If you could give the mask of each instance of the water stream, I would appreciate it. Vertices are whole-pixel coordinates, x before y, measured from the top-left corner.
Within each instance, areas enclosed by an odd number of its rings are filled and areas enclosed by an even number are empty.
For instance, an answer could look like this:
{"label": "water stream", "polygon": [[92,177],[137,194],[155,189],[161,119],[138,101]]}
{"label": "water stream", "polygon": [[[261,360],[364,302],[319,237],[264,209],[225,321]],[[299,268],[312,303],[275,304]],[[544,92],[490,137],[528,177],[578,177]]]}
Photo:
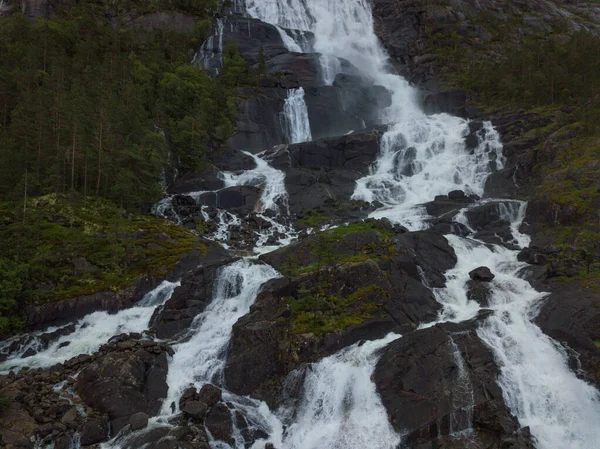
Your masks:
{"label": "water stream", "polygon": [[[350,61],[366,77],[387,88],[393,95],[392,105],[381,114],[392,125],[382,138],[379,157],[372,173],[357,182],[353,198],[384,204],[372,216],[387,218],[414,230],[427,228],[429,218],[422,204],[458,188],[469,194],[482,195],[486,176],[503,165],[502,147],[498,133],[486,122],[477,132],[476,147],[468,148],[465,139],[472,130],[468,121],[445,114],[425,115],[419,105],[417,92],[405,80],[389,71],[388,59],[375,34],[368,0],[245,0],[247,14],[273,24],[290,39],[301,34],[288,33],[282,28],[314,33],[314,51],[319,52],[326,83],[330,83],[341,68],[338,57]],[[500,368],[499,382],[506,402],[522,426],[530,426],[537,449],[593,449],[600,441],[600,395],[592,386],[577,378],[567,365],[566,351],[531,322],[543,295],[518,275],[524,265],[516,260],[517,251],[503,246],[486,244],[472,237],[446,236],[459,261],[446,275],[447,286],[433,291],[443,308],[436,322],[468,320],[476,316],[483,306],[467,299],[468,272],[484,264],[494,273],[488,307],[494,312],[478,328],[478,335],[491,349]],[[272,411],[262,402],[224,392],[226,400],[245,413],[246,418],[270,436],[254,443],[252,449],[263,449],[267,441],[279,449],[394,449],[402,439],[393,429],[371,379],[381,349],[398,336],[391,335],[381,340],[354,345],[314,364],[304,378],[297,406]],[[177,410],[179,396],[189,385],[223,384],[222,374],[233,324],[249,310],[264,283],[279,276],[272,267],[244,258],[220,269],[211,304],[196,318],[184,342],[174,345],[175,354],[169,362],[168,391],[160,416],[152,419],[151,427],[165,425]],[[155,307],[168,299],[176,284],[165,284],[134,307],[116,315],[88,316],[77,323],[76,333],[65,337],[72,343],[60,348],[63,337],[33,357],[20,359],[20,353],[0,365],[0,370],[22,365],[47,366],[80,353],[90,353],[116,333],[144,331]],[[221,174],[226,186],[254,185],[263,187],[259,213],[288,214],[283,172],[274,169],[258,156],[253,156],[257,167],[246,172]],[[469,432],[472,426],[472,387],[460,350],[452,340],[454,359],[459,371],[454,393],[461,406],[451,423],[455,432]],[[290,91],[284,112],[289,141],[293,143],[311,140],[303,88]],[[512,201],[502,205],[502,218],[509,222],[515,248],[529,245],[529,238],[519,231],[525,214],[526,203]],[[222,215],[221,239],[227,239],[227,224],[239,218]],[[117,439],[104,447],[127,447],[126,439]],[[465,210],[454,219],[470,228]],[[236,449],[243,449],[244,441],[235,430]],[[303,49],[301,41],[287,42],[289,49]],[[223,442],[212,442],[215,448],[229,447]],[[292,240],[283,240],[277,244],[286,245]],[[219,30],[211,39],[219,39]],[[202,57],[214,58],[210,52]]]}

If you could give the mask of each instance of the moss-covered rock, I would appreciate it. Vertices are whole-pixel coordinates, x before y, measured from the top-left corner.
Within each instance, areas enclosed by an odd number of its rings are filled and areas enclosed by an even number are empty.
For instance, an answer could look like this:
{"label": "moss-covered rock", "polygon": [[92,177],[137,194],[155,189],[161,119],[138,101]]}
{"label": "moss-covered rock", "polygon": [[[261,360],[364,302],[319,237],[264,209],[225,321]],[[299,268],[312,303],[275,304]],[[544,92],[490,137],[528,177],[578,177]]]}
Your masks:
{"label": "moss-covered rock", "polygon": [[135,280],[145,276],[164,276],[180,259],[183,254],[193,250],[205,252],[206,247],[193,232],[164,220],[126,212],[109,202],[101,200],[85,200],[81,197],[54,194],[28,200],[24,212],[22,204],[4,202],[0,207],[0,264],[13,267],[9,275],[4,270],[2,282],[0,333],[14,330],[19,324],[19,318],[28,305],[38,305],[101,292],[118,292],[131,285]]}

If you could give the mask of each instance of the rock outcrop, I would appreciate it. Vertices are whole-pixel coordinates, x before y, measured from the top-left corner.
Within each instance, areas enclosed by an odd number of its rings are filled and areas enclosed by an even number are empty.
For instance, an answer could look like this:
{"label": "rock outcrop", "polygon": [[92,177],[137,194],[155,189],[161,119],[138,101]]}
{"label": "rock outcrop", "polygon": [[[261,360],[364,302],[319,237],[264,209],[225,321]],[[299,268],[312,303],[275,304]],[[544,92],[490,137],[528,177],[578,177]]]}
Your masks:
{"label": "rock outcrop", "polygon": [[498,373],[492,354],[476,335],[477,321],[458,324],[443,324],[417,331],[393,342],[383,350],[373,378],[394,427],[404,434],[403,443],[406,447],[424,449],[438,443],[449,448],[461,448],[474,441],[486,448],[499,448],[530,449],[534,447],[527,428],[522,430],[502,400],[502,392],[495,380]]}

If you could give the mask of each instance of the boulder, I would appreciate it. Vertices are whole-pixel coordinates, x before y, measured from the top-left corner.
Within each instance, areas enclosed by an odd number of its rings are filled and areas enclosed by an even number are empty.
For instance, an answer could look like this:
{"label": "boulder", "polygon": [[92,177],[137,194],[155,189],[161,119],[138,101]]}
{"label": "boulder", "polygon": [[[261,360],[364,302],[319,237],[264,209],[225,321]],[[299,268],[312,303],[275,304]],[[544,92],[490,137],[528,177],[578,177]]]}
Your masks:
{"label": "boulder", "polygon": [[474,281],[485,282],[489,282],[493,280],[495,276],[488,267],[481,266],[469,272],[469,277]]}
{"label": "boulder", "polygon": [[230,410],[224,403],[219,403],[211,408],[205,420],[205,426],[215,440],[219,440],[229,442],[232,436],[233,427],[233,423]]}
{"label": "boulder", "polygon": [[206,403],[199,401],[192,400],[185,403],[181,411],[187,416],[197,421],[201,420],[205,417],[208,410],[208,407]]}
{"label": "boulder", "polygon": [[[403,443],[408,447],[423,448],[432,446],[452,433],[454,438],[464,441],[452,447],[466,447],[467,443],[475,442],[482,447],[500,449],[504,441],[515,439],[515,444],[511,448],[533,448],[528,432],[522,431],[503,401],[502,391],[496,381],[498,370],[491,352],[477,337],[476,330],[478,325],[475,321],[458,324],[447,323],[416,331],[393,342],[384,349],[374,372],[373,379],[394,427],[403,433]],[[469,433],[462,437],[460,432],[468,429]]]}
{"label": "boulder", "polygon": [[148,415],[154,415],[159,411],[162,401],[166,397],[168,389],[166,378],[168,368],[166,351],[159,346],[135,349],[137,345],[130,349],[106,353],[97,358],[83,369],[77,378],[75,388],[85,403],[94,409],[109,416],[112,430],[115,434],[130,422],[132,415],[142,412]]}
{"label": "boulder", "polygon": [[132,415],[129,422],[131,430],[134,431],[142,429],[147,427],[149,418],[147,414],[143,412],[139,412]]}
{"label": "boulder", "polygon": [[222,393],[221,389],[211,384],[205,384],[200,390],[198,394],[198,399],[203,402],[209,407],[211,407],[222,400]]}
{"label": "boulder", "polygon": [[424,204],[425,207],[428,214],[440,218],[452,218],[462,209],[475,202],[475,198],[468,196],[461,190],[457,190],[449,193],[448,195],[439,195],[435,197],[433,201]]}
{"label": "boulder", "polygon": [[97,419],[92,419],[85,422],[83,429],[80,436],[80,441],[82,446],[89,446],[100,443],[107,440],[109,436],[109,427],[107,422]]}
{"label": "boulder", "polygon": [[492,294],[492,290],[488,284],[484,282],[474,281],[476,280],[470,280],[467,284],[467,298],[478,303],[483,308],[489,307],[490,303],[490,299]]}
{"label": "boulder", "polygon": [[517,256],[517,259],[522,262],[525,262],[532,265],[544,265],[548,264],[550,260],[546,254],[540,249],[536,247],[528,247],[521,250]]}

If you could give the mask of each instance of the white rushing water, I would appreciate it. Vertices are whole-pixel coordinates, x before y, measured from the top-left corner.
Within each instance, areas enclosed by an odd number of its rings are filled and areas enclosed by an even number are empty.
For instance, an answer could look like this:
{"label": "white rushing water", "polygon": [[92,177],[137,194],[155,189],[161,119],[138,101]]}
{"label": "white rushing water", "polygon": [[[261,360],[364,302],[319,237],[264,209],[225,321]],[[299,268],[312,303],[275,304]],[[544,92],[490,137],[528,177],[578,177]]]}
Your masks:
{"label": "white rushing water", "polygon": [[[385,119],[394,124],[382,139],[381,151],[373,173],[358,182],[354,198],[382,203],[384,207],[374,213],[374,217],[385,217],[413,229],[427,228],[425,211],[420,205],[452,190],[461,189],[467,193],[481,195],[485,180],[492,170],[502,167],[501,143],[498,134],[488,122],[479,133],[476,148],[468,149],[464,140],[469,131],[468,121],[445,114],[426,116],[420,108],[415,91],[403,79],[389,73],[386,55],[375,36],[371,11],[367,0],[324,1],[315,0],[280,2],[276,0],[255,1],[247,11],[255,17],[286,27],[312,31],[315,35],[314,50],[323,54],[347,59],[366,76],[393,92],[392,105],[384,114]],[[481,306],[466,299],[466,284],[469,270],[482,265],[488,266],[495,274],[490,301],[494,314],[484,322],[478,334],[491,348],[501,369],[500,383],[507,403],[522,425],[530,427],[539,449],[591,449],[600,443],[600,401],[597,390],[576,377],[568,367],[564,350],[531,322],[538,303],[543,296],[518,276],[521,266],[516,260],[517,252],[495,245],[487,245],[472,239],[448,236],[449,242],[458,255],[458,265],[447,273],[448,283],[447,288],[436,291],[437,298],[445,307],[439,320],[461,321],[475,316]],[[514,208],[510,204],[502,214],[510,222],[515,246],[522,247],[528,244],[528,238],[519,232],[525,209],[523,205]]]}
{"label": "white rushing water", "polygon": [[[368,0],[245,0],[247,14],[278,26],[288,50],[307,50],[305,35],[291,30],[314,33],[311,49],[320,53],[324,83],[331,84],[342,67],[340,57],[350,62],[366,77],[392,91],[392,106],[381,113],[385,121],[393,124],[382,138],[380,154],[371,174],[358,181],[353,198],[384,204],[372,216],[388,218],[412,229],[427,228],[427,216],[422,204],[458,188],[469,194],[482,195],[486,176],[503,164],[501,139],[490,123],[484,124],[473,149],[464,144],[470,129],[468,121],[445,114],[425,115],[419,106],[417,92],[405,80],[389,72],[388,59],[375,34]],[[545,335],[531,322],[543,295],[518,276],[524,265],[516,260],[517,250],[448,234],[447,239],[456,252],[458,263],[446,273],[447,286],[432,290],[443,308],[436,322],[468,320],[476,316],[483,306],[466,298],[470,271],[484,264],[494,273],[488,305],[493,314],[484,320],[477,334],[491,349],[500,368],[499,382],[506,402],[523,426],[530,426],[537,449],[594,449],[600,440],[600,398],[597,390],[575,376],[568,366],[564,349]],[[224,398],[258,428],[267,432],[269,438],[255,442],[251,449],[262,449],[270,442],[278,449],[396,449],[401,443],[401,437],[393,428],[371,378],[382,348],[399,336],[391,335],[381,340],[356,344],[310,366],[305,372],[298,404],[272,411],[262,402],[224,392]],[[196,317],[187,335],[173,347],[175,353],[169,361],[168,394],[159,416],[152,419],[147,432],[167,424],[178,408],[179,397],[186,388],[212,383],[223,387],[223,371],[233,325],[249,311],[264,283],[280,276],[272,267],[249,259],[242,259],[219,269],[210,305]],[[60,338],[31,357],[20,359],[26,348],[0,366],[0,371],[15,366],[48,366],[81,353],[93,352],[114,335],[124,332],[141,332],[147,328],[154,309],[169,298],[177,284],[165,283],[131,309],[112,315],[97,311],[77,322],[75,332]],[[295,238],[292,230],[277,219],[289,213],[284,173],[270,166],[260,155],[252,155],[257,167],[238,173],[221,173],[226,187],[249,185],[263,189],[257,213],[271,225],[269,231],[259,235],[257,252],[269,250],[267,239],[279,233],[278,245],[288,244]],[[452,337],[450,343],[458,374],[452,392],[457,410],[450,416],[450,433],[462,437],[473,434],[473,388],[465,361]],[[285,125],[291,143],[311,140],[303,88],[290,90],[284,109]],[[505,200],[499,205],[501,218],[509,222],[515,248],[528,246],[530,239],[519,231],[526,211],[526,203]],[[225,242],[232,226],[241,226],[240,218],[226,211],[219,211],[216,219],[220,225],[214,239]],[[222,23],[219,19],[215,35],[203,46],[202,62],[205,66],[215,64],[215,45],[222,50]],[[234,427],[235,449],[247,448],[238,428]],[[471,229],[465,210],[454,219]],[[170,204],[166,199],[156,210],[168,215]],[[122,447],[127,441],[114,441],[102,447]],[[225,442],[211,442],[214,449],[228,448]]]}
{"label": "white rushing water", "polygon": [[222,372],[225,362],[225,354],[233,326],[238,319],[248,313],[250,307],[254,302],[262,284],[280,276],[271,266],[243,259],[220,269],[214,288],[212,302],[203,313],[196,317],[189,333],[189,340],[174,346],[175,354],[170,362],[167,381],[169,388],[168,396],[163,405],[162,415],[172,415],[171,406],[172,401],[178,406],[178,400],[182,392],[191,385],[201,386],[207,383],[222,385]]}
{"label": "white rushing water", "polygon": [[362,449],[366,448],[395,449],[400,442],[400,436],[394,430],[389,421],[374,384],[371,379],[379,356],[379,350],[400,336],[391,334],[384,339],[354,345],[344,349],[312,366],[305,379],[302,398],[292,420],[287,424],[285,432],[275,432],[276,437],[272,441],[277,448],[296,449]]}
{"label": "white rushing water", "polygon": [[[122,310],[115,314],[110,314],[103,311],[95,312],[88,315],[76,322],[74,331],[53,341],[44,349],[41,345],[40,336],[45,333],[56,331],[56,327],[37,332],[31,335],[32,339],[15,352],[4,362],[0,364],[0,374],[14,368],[18,369],[24,367],[48,367],[65,361],[81,354],[93,354],[112,337],[124,333],[140,333],[148,329],[148,325],[156,307],[160,306],[168,300],[179,283],[165,281],[156,288],[144,296],[134,307]],[[30,357],[21,358],[30,348],[38,352]],[[2,344],[1,350],[11,345],[12,339]]]}
{"label": "white rushing water", "polygon": [[312,139],[308,112],[304,97],[305,95],[304,89],[302,87],[295,89],[288,90],[288,97],[285,101],[282,119],[282,126],[288,139],[288,143],[299,143],[311,141]]}

